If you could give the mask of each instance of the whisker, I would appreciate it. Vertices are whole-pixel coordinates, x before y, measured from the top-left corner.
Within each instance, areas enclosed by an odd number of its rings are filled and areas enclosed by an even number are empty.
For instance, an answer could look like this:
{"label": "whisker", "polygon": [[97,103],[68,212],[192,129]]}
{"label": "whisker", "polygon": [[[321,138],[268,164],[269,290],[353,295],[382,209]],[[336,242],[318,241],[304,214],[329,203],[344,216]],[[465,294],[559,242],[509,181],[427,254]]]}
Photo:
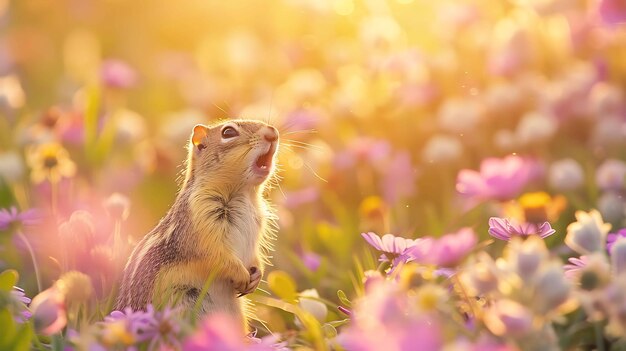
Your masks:
{"label": "whisker", "polygon": [[283,190],[280,184],[280,182],[276,181],[276,184],[280,192],[285,200],[287,199],[286,195]]}
{"label": "whisker", "polygon": [[270,124],[271,120],[271,116],[273,101],[274,91],[273,89],[271,94],[270,101],[270,106],[267,118],[267,124]]}
{"label": "whisker", "polygon": [[305,130],[300,130],[290,131],[282,134],[282,136],[285,136],[299,133],[308,134],[313,134],[318,133],[318,131],[314,129],[309,129],[311,130],[303,129]]}
{"label": "whisker", "polygon": [[223,112],[224,112],[226,118],[228,116],[228,112],[216,104],[212,102],[211,103],[211,104]]}
{"label": "whisker", "polygon": [[[316,172],[314,171],[310,165],[303,160],[302,161],[304,166],[311,171],[314,176],[322,181],[326,183],[328,183],[328,180],[327,180],[322,177]],[[297,147],[299,146],[295,145],[284,145],[286,146],[284,149],[289,151],[298,156],[299,156],[297,152],[291,148],[292,146]]]}
{"label": "whisker", "polygon": [[286,142],[288,144],[302,146],[310,147],[310,148],[318,150],[324,150],[324,148],[318,145],[308,143],[291,139],[287,139]]}
{"label": "whisker", "polygon": [[303,162],[304,166],[308,168],[317,178],[326,183],[328,183],[328,180],[327,180],[322,177],[316,172],[305,162]]}
{"label": "whisker", "polygon": [[304,150],[311,151],[322,152],[322,150],[320,149],[316,149],[303,145],[296,145],[285,143],[284,143],[280,145],[282,145],[288,147],[292,147],[299,148]]}

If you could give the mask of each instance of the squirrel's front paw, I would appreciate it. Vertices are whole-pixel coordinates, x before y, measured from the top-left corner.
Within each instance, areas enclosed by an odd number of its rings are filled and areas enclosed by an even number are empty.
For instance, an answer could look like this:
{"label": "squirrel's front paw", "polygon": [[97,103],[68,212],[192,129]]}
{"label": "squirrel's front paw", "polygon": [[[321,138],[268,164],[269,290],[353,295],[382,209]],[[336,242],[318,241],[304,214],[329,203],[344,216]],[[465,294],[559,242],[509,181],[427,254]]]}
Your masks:
{"label": "squirrel's front paw", "polygon": [[251,274],[245,267],[246,266],[241,265],[236,271],[234,275],[231,279],[232,286],[236,291],[240,293],[246,290],[249,282],[250,282],[250,278]]}
{"label": "squirrel's front paw", "polygon": [[262,275],[261,271],[258,267],[254,266],[249,269],[250,274],[250,278],[244,290],[237,290],[241,293],[237,296],[240,297],[249,294],[255,291],[261,281]]}

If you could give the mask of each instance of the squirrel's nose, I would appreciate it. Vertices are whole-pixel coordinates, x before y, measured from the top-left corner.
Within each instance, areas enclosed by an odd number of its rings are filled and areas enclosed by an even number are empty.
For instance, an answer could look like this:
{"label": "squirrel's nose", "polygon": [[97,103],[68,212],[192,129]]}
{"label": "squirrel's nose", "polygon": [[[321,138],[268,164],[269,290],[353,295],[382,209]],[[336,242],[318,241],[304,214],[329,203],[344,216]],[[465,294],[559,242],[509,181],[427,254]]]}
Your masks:
{"label": "squirrel's nose", "polygon": [[270,142],[273,142],[277,140],[278,138],[278,132],[275,127],[268,126],[264,134],[264,139]]}

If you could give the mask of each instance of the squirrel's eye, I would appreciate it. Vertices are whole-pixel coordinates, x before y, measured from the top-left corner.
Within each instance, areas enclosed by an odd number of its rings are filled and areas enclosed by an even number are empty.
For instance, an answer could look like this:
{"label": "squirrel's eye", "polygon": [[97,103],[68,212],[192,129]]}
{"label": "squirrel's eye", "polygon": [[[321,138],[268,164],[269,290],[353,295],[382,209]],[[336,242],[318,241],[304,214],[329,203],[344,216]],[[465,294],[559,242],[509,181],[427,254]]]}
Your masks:
{"label": "squirrel's eye", "polygon": [[227,139],[235,137],[239,135],[239,132],[235,129],[232,127],[228,126],[223,129],[221,133],[223,139]]}

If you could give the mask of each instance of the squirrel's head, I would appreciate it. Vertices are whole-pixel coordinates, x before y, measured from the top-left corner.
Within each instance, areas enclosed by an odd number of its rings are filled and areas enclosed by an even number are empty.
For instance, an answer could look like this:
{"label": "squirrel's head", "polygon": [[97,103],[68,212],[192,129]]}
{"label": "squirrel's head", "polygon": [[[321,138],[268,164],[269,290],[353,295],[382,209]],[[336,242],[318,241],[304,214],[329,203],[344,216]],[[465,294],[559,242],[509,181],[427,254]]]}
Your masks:
{"label": "squirrel's head", "polygon": [[196,125],[193,129],[189,146],[189,160],[187,180],[192,177],[198,180],[202,179],[207,181],[225,184],[236,184],[242,186],[256,186],[262,184],[275,170],[274,161],[279,142],[279,134],[276,128],[259,121],[249,120],[230,120],[212,126]]}

